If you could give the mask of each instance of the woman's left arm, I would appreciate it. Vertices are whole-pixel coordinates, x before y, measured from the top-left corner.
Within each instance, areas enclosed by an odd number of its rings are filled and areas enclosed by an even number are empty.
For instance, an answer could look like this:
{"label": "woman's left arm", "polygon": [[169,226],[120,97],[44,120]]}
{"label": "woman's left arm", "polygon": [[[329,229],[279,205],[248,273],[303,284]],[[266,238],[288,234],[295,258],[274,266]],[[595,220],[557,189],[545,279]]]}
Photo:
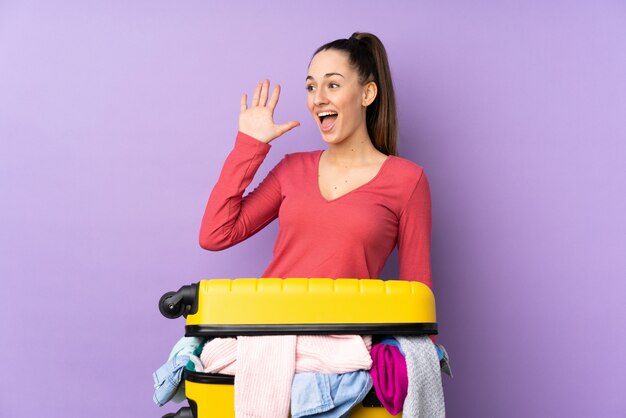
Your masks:
{"label": "woman's left arm", "polygon": [[419,281],[432,288],[432,281],[430,255],[432,221],[431,214],[431,200],[429,184],[426,174],[422,171],[419,179],[413,191],[400,215],[400,219],[398,239],[398,246],[400,273],[400,280]]}

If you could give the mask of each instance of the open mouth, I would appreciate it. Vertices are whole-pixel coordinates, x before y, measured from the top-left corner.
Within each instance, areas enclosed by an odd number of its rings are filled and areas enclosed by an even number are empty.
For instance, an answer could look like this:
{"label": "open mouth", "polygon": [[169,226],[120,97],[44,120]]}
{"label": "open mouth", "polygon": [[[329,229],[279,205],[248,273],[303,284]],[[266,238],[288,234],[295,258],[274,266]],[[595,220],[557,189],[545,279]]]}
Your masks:
{"label": "open mouth", "polygon": [[325,112],[320,112],[316,115],[320,118],[321,127],[323,131],[327,131],[331,130],[334,125],[338,115],[338,113],[334,111],[323,111]]}

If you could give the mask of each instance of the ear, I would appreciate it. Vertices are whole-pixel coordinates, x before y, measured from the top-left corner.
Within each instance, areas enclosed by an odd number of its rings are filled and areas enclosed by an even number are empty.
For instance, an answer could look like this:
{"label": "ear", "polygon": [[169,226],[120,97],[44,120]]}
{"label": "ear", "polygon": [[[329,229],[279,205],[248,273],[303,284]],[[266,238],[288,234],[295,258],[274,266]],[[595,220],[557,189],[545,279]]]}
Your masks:
{"label": "ear", "polygon": [[375,99],[377,95],[377,86],[375,82],[373,81],[369,81],[363,88],[362,102],[362,106],[366,107],[370,105]]}

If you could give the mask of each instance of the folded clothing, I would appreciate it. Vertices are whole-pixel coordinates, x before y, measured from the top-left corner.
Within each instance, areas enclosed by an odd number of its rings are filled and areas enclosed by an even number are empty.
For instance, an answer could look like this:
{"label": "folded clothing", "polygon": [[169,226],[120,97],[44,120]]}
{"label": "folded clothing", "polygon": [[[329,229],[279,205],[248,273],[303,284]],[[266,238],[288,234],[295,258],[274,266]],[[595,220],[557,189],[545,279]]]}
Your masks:
{"label": "folded clothing", "polygon": [[179,403],[186,399],[182,377],[182,373],[185,367],[190,363],[194,365],[195,370],[202,369],[202,365],[201,360],[197,357],[202,349],[204,340],[196,337],[183,337],[176,343],[171,352],[166,363],[153,373],[154,387],[155,391],[153,397],[154,402],[161,407],[169,401]]}
{"label": "folded clothing", "polygon": [[362,401],[372,387],[372,381],[368,371],[356,371],[343,374],[301,373],[295,374],[292,384],[291,401],[291,418],[309,417],[314,418],[333,418],[346,416],[352,408]]}
{"label": "folded clothing", "polygon": [[[301,335],[296,337],[296,358],[295,372],[344,373],[360,370],[369,370],[373,364],[369,352],[371,345],[371,336],[343,335]],[[237,367],[237,338],[216,338],[204,344],[200,357],[205,373],[219,373],[229,375],[236,375]]]}
{"label": "folded clothing", "polygon": [[326,373],[346,373],[371,368],[372,362],[369,352],[371,345],[371,336],[363,337],[356,335],[339,335],[335,336],[313,335],[281,335],[277,336],[264,336],[229,338],[216,338],[206,343],[200,356],[204,372],[235,375],[235,410],[237,418],[271,418],[288,417],[292,383],[295,373],[309,372]]}
{"label": "folded clothing", "polygon": [[388,344],[381,343],[373,346],[371,353],[373,365],[370,371],[375,391],[378,398],[387,411],[392,415],[396,415],[402,410],[405,399],[407,395],[408,386],[407,367],[404,355],[397,346]]}
{"label": "folded clothing", "polygon": [[445,418],[445,407],[441,377],[441,368],[435,346],[427,336],[413,337],[396,336],[406,356],[408,383],[407,395],[403,405],[402,418]]}
{"label": "folded clothing", "polygon": [[183,369],[189,360],[187,356],[183,356],[172,359],[163,365],[153,373],[154,389],[153,400],[157,405],[162,406],[174,398],[181,382]]}
{"label": "folded clothing", "polygon": [[237,356],[237,338],[216,338],[207,342],[204,346],[200,356],[204,372],[207,373],[219,373],[229,375],[235,375]]}
{"label": "folded clothing", "polygon": [[289,413],[291,386],[295,368],[296,335],[279,335],[271,336],[239,337],[237,349],[237,372],[235,376],[235,406],[236,418],[278,418],[287,417]]}
{"label": "folded clothing", "polygon": [[[438,343],[434,342],[438,358],[440,362],[440,366],[442,371],[451,377],[453,377],[450,364],[449,356],[444,346]],[[403,356],[405,355],[398,341],[394,337],[389,336],[382,339],[378,344],[385,344],[394,346],[399,349]]]}

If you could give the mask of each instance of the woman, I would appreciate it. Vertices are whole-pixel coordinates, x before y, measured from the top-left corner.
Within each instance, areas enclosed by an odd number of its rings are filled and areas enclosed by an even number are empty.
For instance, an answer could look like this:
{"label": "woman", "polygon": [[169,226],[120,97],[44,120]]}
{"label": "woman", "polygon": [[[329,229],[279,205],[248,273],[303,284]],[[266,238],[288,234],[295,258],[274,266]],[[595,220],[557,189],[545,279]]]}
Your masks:
{"label": "woman", "polygon": [[328,148],[324,150],[286,155],[272,170],[255,190],[243,197],[243,193],[270,149],[270,142],[299,125],[295,120],[280,125],[273,122],[273,112],[279,100],[280,86],[275,86],[270,97],[268,80],[257,85],[249,108],[246,94],[242,95],[239,129],[234,148],[226,160],[219,179],[210,196],[202,222],[199,245],[208,250],[225,249],[253,235],[278,217],[279,231],[271,262],[261,277],[281,277],[378,278],[393,247],[398,246],[401,279],[420,281],[431,287],[430,251],[431,207],[428,181],[421,167],[396,155],[397,128],[394,92],[385,49],[377,37],[368,33],[355,33],[348,39],[336,40],[320,47],[312,57],[306,78],[307,105]]}
{"label": "woman", "polygon": [[[321,46],[312,57],[306,78],[307,106],[318,126],[327,149],[286,155],[252,193],[242,196],[270,149],[270,142],[299,125],[296,121],[278,124],[273,121],[273,112],[279,100],[280,86],[275,86],[270,96],[269,80],[257,85],[249,108],[246,94],[242,95],[239,129],[234,148],[227,158],[218,181],[210,196],[202,222],[199,245],[209,250],[225,249],[253,235],[278,217],[279,231],[271,262],[261,277],[378,278],[387,258],[397,244],[399,253],[400,279],[419,281],[431,286],[430,252],[431,208],[428,181],[421,167],[396,155],[397,128],[394,92],[385,49],[377,37],[368,33],[355,33],[348,39],[337,40]],[[282,379],[256,371],[250,372],[247,366],[239,369],[235,377],[235,406],[238,416],[246,416],[246,410],[254,411],[255,416],[281,417],[288,415],[290,386],[305,375],[294,374],[292,366]],[[399,341],[408,359],[429,353],[429,372],[419,369],[419,379],[431,378],[434,384],[422,406],[422,416],[444,416],[443,396],[436,351],[426,336]],[[282,358],[294,358],[295,336],[237,338],[237,353],[251,353],[243,360],[256,366],[271,363],[267,356],[272,355],[281,364]],[[427,384],[413,383],[417,389],[391,390],[384,393],[382,383],[373,382],[380,400],[392,415],[402,409],[409,416],[420,416],[417,398],[424,399],[421,391],[431,387]],[[351,378],[359,377],[363,389],[347,408],[361,401],[373,383],[367,374],[359,373],[358,368],[368,370],[369,366],[356,368]],[[315,386],[304,388],[294,384],[291,402],[291,416],[297,416],[299,394],[316,390]],[[338,344],[355,344],[360,347],[372,345],[368,337],[342,336]],[[335,336],[323,336],[315,340],[319,348],[327,346]],[[380,344],[371,351],[382,350],[398,350]],[[419,368],[400,366],[406,373]],[[335,412],[343,417],[344,409]],[[406,360],[410,366],[419,363]]]}

